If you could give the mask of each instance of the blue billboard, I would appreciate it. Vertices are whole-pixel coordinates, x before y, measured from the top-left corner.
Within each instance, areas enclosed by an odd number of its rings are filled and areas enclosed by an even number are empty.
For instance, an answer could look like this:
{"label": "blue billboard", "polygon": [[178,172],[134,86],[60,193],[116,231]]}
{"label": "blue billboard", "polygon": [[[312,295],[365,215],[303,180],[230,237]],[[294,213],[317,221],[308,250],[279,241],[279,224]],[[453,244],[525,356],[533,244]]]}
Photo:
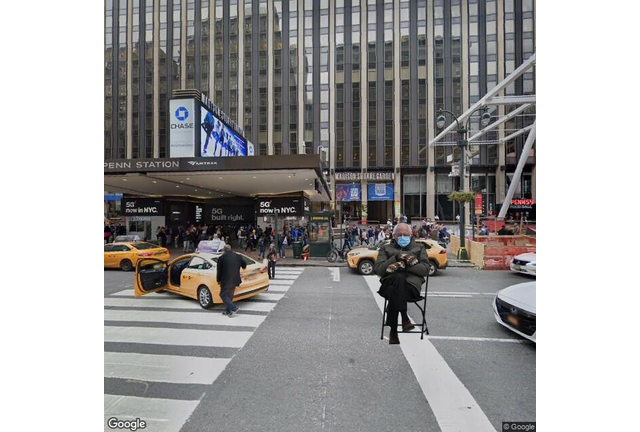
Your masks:
{"label": "blue billboard", "polygon": [[368,183],[368,201],[394,201],[394,187],[393,183]]}
{"label": "blue billboard", "polygon": [[201,138],[200,157],[218,157],[247,156],[247,141],[203,106],[201,106]]}
{"label": "blue billboard", "polygon": [[336,184],[336,201],[361,201],[361,188],[360,184]]}

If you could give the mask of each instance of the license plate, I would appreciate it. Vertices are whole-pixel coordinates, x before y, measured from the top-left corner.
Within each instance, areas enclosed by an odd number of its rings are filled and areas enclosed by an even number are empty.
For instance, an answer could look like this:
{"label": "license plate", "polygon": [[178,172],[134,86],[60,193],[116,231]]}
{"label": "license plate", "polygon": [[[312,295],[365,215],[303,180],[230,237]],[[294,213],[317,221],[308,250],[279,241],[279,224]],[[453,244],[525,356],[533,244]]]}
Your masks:
{"label": "license plate", "polygon": [[518,326],[518,318],[510,315],[506,317],[507,322],[512,325],[516,327]]}
{"label": "license plate", "polygon": [[513,264],[513,269],[516,270],[521,270],[521,266],[519,265]]}

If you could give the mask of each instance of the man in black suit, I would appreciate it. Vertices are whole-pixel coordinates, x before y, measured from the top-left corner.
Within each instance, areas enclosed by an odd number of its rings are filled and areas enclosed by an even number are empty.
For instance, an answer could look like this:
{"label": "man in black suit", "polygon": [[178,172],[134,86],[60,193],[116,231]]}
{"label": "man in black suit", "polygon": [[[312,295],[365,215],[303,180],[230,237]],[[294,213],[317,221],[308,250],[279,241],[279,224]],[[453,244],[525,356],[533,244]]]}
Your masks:
{"label": "man in black suit", "polygon": [[246,264],[243,258],[238,254],[232,252],[230,245],[226,244],[223,249],[225,253],[218,259],[217,266],[217,280],[221,288],[220,292],[220,296],[226,307],[224,315],[230,316],[237,312],[238,308],[232,301],[236,287],[242,283],[240,272],[241,268],[246,268]]}

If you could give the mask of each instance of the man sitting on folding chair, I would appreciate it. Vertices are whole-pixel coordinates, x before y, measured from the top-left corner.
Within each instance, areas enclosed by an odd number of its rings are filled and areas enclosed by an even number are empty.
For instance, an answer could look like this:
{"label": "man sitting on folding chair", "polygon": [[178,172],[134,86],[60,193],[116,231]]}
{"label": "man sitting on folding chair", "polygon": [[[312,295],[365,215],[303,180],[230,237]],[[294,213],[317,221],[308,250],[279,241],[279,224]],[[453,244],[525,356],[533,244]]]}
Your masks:
{"label": "man sitting on folding chair", "polygon": [[377,275],[381,277],[381,288],[377,293],[388,300],[386,325],[390,326],[389,344],[399,344],[398,331],[398,313],[402,313],[402,327],[405,332],[416,328],[407,315],[407,301],[420,297],[420,291],[429,271],[429,262],[425,246],[415,241],[411,236],[411,228],[406,223],[400,223],[394,228],[392,241],[380,248],[374,268]]}

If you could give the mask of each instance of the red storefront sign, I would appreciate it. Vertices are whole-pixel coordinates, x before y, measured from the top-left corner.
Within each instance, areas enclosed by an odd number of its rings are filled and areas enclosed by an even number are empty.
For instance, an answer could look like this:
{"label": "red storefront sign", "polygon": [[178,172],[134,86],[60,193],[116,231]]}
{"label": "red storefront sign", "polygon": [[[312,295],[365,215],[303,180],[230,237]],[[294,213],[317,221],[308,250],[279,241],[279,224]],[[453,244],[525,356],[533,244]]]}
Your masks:
{"label": "red storefront sign", "polygon": [[483,199],[482,194],[475,194],[475,214],[477,215],[481,215],[483,212],[482,207],[483,209]]}

